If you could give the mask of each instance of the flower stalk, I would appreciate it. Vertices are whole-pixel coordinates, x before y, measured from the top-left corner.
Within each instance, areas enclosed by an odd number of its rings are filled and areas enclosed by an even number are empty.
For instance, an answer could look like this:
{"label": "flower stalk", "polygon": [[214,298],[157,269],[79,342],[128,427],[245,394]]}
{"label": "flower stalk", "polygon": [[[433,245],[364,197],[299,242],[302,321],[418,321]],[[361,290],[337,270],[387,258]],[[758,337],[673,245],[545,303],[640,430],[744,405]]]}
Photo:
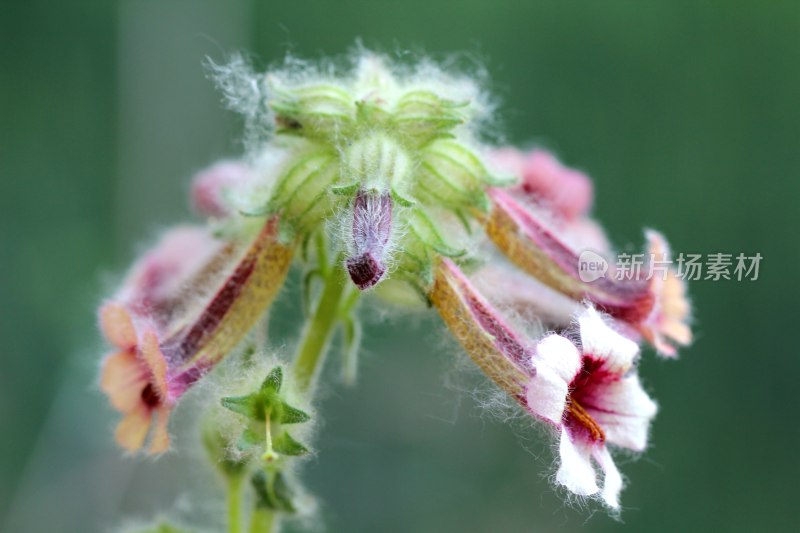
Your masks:
{"label": "flower stalk", "polygon": [[243,484],[244,479],[243,476],[229,476],[227,482],[228,522],[228,529],[229,533],[241,533],[242,524],[241,519]]}
{"label": "flower stalk", "polygon": [[301,392],[312,392],[340,315],[339,311],[346,291],[346,278],[344,270],[337,260],[330,268],[323,280],[323,287],[314,312],[310,320],[304,328],[294,361],[293,371],[298,388]]}

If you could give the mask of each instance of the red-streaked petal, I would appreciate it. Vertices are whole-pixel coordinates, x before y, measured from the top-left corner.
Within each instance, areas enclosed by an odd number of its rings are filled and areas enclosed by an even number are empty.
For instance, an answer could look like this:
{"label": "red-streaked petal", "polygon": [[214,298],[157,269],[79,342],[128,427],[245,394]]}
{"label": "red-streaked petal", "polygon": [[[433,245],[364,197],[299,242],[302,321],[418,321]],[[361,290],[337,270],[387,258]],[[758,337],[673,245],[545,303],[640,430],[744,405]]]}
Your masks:
{"label": "red-streaked petal", "polygon": [[599,368],[594,368],[595,372],[600,371],[610,375],[611,379],[617,379],[628,371],[632,366],[639,354],[639,348],[636,343],[611,328],[594,308],[586,307],[578,317],[582,349],[583,353],[598,363]]}
{"label": "red-streaked petal", "polygon": [[650,423],[657,413],[657,405],[644,390],[638,377],[634,374],[617,381],[599,382],[583,389],[578,400],[590,415],[602,428],[609,443],[635,451],[643,451],[646,447]]}

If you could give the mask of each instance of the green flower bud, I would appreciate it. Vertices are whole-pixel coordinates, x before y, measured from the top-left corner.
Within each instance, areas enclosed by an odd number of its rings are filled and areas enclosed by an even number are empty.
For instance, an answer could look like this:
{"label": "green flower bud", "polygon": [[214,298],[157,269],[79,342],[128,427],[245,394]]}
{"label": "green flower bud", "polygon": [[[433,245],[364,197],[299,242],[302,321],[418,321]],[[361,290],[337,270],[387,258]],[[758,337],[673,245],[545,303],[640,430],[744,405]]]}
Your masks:
{"label": "green flower bud", "polygon": [[451,130],[455,127],[466,122],[469,102],[455,102],[441,97],[431,91],[425,90],[412,90],[404,94],[397,102],[394,109],[393,123],[402,134],[418,145],[424,144],[436,137],[452,136]]}
{"label": "green flower bud", "polygon": [[390,189],[404,190],[410,175],[410,159],[407,152],[396,139],[383,132],[375,132],[363,136],[353,142],[344,153],[342,176],[345,183],[359,184],[361,188],[368,191],[383,192]]}
{"label": "green flower bud", "polygon": [[315,136],[330,138],[341,129],[354,123],[356,114],[356,106],[354,96],[345,89],[333,84],[322,84],[291,88],[281,88],[272,77],[274,97],[270,102],[270,107],[275,113],[279,133],[295,133],[305,136]]}

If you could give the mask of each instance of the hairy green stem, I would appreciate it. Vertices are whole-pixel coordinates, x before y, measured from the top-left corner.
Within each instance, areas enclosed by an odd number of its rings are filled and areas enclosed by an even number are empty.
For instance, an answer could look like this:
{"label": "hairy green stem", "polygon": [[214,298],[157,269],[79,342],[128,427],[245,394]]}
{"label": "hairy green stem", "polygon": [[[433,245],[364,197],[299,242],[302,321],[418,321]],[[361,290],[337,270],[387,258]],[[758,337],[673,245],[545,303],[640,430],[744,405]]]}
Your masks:
{"label": "hairy green stem", "polygon": [[339,318],[339,310],[346,286],[346,275],[340,264],[336,262],[330,269],[329,273],[324,279],[324,285],[315,310],[313,316],[304,329],[293,368],[298,388],[301,392],[306,392],[312,389],[326,352],[332,335]]}
{"label": "hairy green stem", "polygon": [[275,524],[276,514],[268,509],[258,507],[255,508],[251,517],[249,533],[271,533],[275,530],[273,528]]}
{"label": "hairy green stem", "polygon": [[230,475],[228,478],[228,529],[229,533],[241,533],[241,506],[243,482],[243,476],[237,475]]}

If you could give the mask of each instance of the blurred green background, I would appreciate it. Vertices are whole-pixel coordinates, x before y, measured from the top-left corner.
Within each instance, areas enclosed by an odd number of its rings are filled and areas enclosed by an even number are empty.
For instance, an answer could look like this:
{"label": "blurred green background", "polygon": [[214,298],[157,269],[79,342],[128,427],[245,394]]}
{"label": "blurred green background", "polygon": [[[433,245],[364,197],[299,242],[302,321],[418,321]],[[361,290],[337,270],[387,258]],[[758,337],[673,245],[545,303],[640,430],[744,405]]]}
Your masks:
{"label": "blurred green background", "polygon": [[[799,421],[797,344],[800,187],[800,2],[782,2],[416,1],[271,2],[251,0],[72,2],[7,0],[0,7],[0,337],[4,342],[0,370],[0,526],[6,532],[107,532],[121,517],[148,518],[163,508],[182,516],[214,514],[216,504],[192,501],[190,488],[213,493],[213,479],[175,455],[156,462],[126,459],[113,447],[111,432],[114,416],[93,384],[103,346],[94,327],[94,308],[141,246],[167,225],[190,218],[185,189],[193,172],[216,159],[239,154],[240,122],[224,109],[201,64],[207,55],[219,61],[234,51],[248,51],[262,67],[283,57],[287,50],[310,57],[344,53],[359,36],[367,46],[390,52],[409,49],[441,56],[462,51],[486,65],[509,141],[550,145],[567,163],[588,170],[597,184],[596,213],[618,246],[640,245],[645,225],[665,232],[676,251],[763,254],[758,282],[694,282],[697,341],[677,362],[663,362],[646,352],[641,373],[661,405],[648,453],[639,461],[620,461],[631,483],[624,493],[624,526],[600,513],[568,506],[545,480],[552,463],[546,440],[523,428],[513,429],[483,414],[473,399],[446,386],[455,365],[439,324],[403,316],[371,325],[359,387],[326,386],[319,406],[326,419],[316,442],[320,453],[303,471],[310,491],[319,496],[323,520],[333,532],[726,531],[796,531]],[[282,324],[278,335],[291,336],[295,324]]]}

